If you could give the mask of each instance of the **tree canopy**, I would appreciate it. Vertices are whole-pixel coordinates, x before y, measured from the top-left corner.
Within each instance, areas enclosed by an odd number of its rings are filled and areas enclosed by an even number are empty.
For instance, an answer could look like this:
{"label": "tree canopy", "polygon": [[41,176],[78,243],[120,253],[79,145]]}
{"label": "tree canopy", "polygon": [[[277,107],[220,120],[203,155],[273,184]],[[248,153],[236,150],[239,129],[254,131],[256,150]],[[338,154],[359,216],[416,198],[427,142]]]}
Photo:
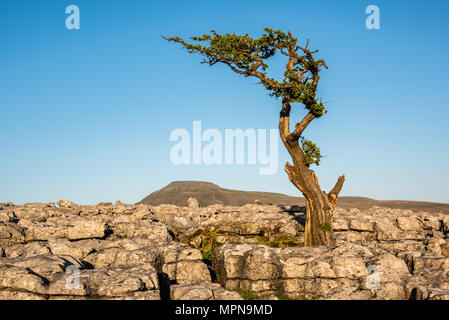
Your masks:
{"label": "tree canopy", "polygon": [[[332,221],[337,199],[345,180],[345,175],[339,176],[334,187],[327,193],[322,190],[315,172],[309,168],[312,164],[319,165],[322,157],[320,150],[312,141],[305,139],[302,133],[314,119],[321,117],[327,112],[322,102],[316,97],[317,89],[320,78],[319,74],[322,67],[328,68],[326,62],[322,59],[315,59],[314,55],[318,50],[312,51],[308,48],[309,44],[308,39],[304,47],[298,45],[298,39],[292,36],[290,32],[265,28],[261,37],[254,39],[248,35],[226,34],[222,35],[213,30],[208,34],[191,38],[192,42],[187,42],[179,37],[163,38],[169,41],[179,43],[190,53],[196,53],[204,57],[203,62],[212,66],[218,63],[225,64],[235,72],[243,76],[257,78],[268,91],[270,95],[282,99],[282,105],[279,118],[279,133],[282,141],[293,161],[293,165],[288,162],[285,165],[285,170],[292,184],[298,188],[306,199],[306,213],[307,217],[305,226],[304,241],[304,246],[323,245],[330,246],[334,244]],[[288,58],[283,79],[274,79],[268,75],[268,65],[266,61],[278,53]],[[290,115],[293,102],[303,104],[308,112],[301,121],[296,124],[293,130],[290,129]]]}
{"label": "tree canopy", "polygon": [[[309,113],[302,121],[297,123],[290,137],[297,140],[301,138],[301,142],[304,154],[304,162],[308,167],[312,164],[319,165],[321,158],[320,150],[313,142],[301,136],[303,131],[313,119],[322,117],[327,111],[321,101],[317,98],[316,93],[320,77],[319,72],[322,67],[328,68],[326,62],[322,59],[315,59],[313,55],[319,50],[312,51],[308,48],[309,40],[303,47],[298,44],[298,39],[292,36],[290,32],[286,33],[280,30],[265,28],[261,37],[255,39],[248,35],[238,35],[234,33],[220,34],[213,30],[208,34],[191,38],[192,42],[187,42],[179,37],[162,37],[167,40],[179,43],[190,53],[197,53],[204,57],[203,63],[213,66],[218,63],[225,64],[235,72],[246,77],[254,77],[259,79],[261,84],[266,88],[271,96],[281,98],[289,103],[302,103]],[[268,67],[267,60],[279,52],[288,58],[283,79],[276,80],[268,75]]]}

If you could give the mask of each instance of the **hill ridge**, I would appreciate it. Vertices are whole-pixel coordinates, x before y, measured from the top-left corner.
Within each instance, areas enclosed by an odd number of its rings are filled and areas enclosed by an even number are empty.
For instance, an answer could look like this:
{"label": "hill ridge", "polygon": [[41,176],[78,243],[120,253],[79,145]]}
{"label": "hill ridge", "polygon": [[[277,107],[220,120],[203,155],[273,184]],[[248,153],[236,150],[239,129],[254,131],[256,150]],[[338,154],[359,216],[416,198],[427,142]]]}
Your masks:
{"label": "hill ridge", "polygon": [[[216,204],[238,206],[253,203],[256,199],[264,204],[283,205],[292,205],[305,206],[305,201],[303,197],[296,197],[274,192],[248,191],[235,190],[222,188],[214,183],[206,181],[173,181],[166,186],[152,193],[137,203],[140,204],[156,205],[165,204],[171,204],[179,206],[186,206],[188,198],[192,197],[197,199],[201,207]],[[366,197],[343,196],[339,198],[337,206],[346,209],[356,208],[361,210],[365,210],[374,206],[387,207],[395,209],[449,213],[449,204],[432,202],[397,200],[377,200]]]}

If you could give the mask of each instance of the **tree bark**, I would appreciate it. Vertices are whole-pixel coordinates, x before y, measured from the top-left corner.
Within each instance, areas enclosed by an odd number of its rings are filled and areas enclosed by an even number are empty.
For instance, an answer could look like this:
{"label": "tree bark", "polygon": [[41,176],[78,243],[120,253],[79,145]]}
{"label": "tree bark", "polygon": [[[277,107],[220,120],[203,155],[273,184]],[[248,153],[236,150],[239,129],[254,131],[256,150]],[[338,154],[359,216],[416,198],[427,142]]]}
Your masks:
{"label": "tree bark", "polygon": [[279,129],[281,138],[293,161],[293,165],[287,162],[285,168],[290,180],[302,193],[306,200],[306,220],[304,246],[318,246],[318,245],[331,246],[334,244],[333,224],[333,213],[336,206],[338,195],[343,185],[345,179],[344,175],[340,176],[334,188],[327,194],[321,188],[317,177],[314,171],[309,169],[303,161],[304,155],[298,140],[302,132],[312,120],[309,113],[301,123],[307,122],[306,125],[298,125],[292,135],[289,128],[291,105],[287,98],[283,98],[282,107],[279,123]]}

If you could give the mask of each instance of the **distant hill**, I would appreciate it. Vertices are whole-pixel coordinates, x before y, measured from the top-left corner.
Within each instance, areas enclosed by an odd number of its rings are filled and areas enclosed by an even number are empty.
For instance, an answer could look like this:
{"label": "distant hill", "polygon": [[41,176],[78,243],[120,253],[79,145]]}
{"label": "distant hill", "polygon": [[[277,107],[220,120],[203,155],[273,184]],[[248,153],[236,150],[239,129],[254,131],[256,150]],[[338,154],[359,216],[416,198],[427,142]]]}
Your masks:
{"label": "distant hill", "polygon": [[[173,204],[179,206],[186,206],[188,198],[193,197],[199,201],[200,206],[207,206],[213,204],[240,206],[251,203],[258,200],[264,204],[285,205],[292,205],[305,206],[304,198],[300,197],[295,197],[277,193],[249,191],[243,191],[224,189],[210,182],[190,181],[176,181],[159,190],[152,193],[138,203],[151,205],[168,204]],[[377,206],[418,211],[441,212],[449,214],[449,204],[428,202],[391,200],[378,200],[362,197],[339,197],[338,206],[345,209],[356,208],[362,210],[367,209],[373,206]]]}

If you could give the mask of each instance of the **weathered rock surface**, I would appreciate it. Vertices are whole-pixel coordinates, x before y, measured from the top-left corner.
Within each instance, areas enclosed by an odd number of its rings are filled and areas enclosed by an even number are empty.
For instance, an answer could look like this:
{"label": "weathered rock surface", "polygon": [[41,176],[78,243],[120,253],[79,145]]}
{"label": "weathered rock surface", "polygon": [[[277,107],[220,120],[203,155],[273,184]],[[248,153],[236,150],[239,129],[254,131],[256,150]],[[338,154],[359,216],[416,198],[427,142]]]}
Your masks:
{"label": "weathered rock surface", "polygon": [[449,219],[447,215],[376,207],[362,211],[356,209],[346,210],[337,208],[334,219],[336,247],[302,247],[305,217],[304,208],[275,206],[258,203],[237,207],[215,205],[201,208],[195,199],[190,199],[186,207],[167,205],[156,206],[103,203],[93,206],[80,205],[64,200],[48,204],[0,204],[0,299],[242,299],[235,289],[254,292],[263,297],[275,297],[280,294],[291,298],[340,299],[449,299]]}
{"label": "weathered rock surface", "polygon": [[[227,288],[249,290],[266,294],[283,292],[292,297],[320,298],[336,294],[330,290],[343,287],[350,288],[362,295],[367,295],[367,291],[372,288],[365,285],[370,278],[369,267],[374,265],[381,274],[378,285],[381,289],[368,296],[372,298],[382,298],[405,299],[404,281],[410,274],[404,261],[388,253],[374,254],[363,246],[348,243],[333,248],[319,247],[273,248],[254,244],[226,245],[216,249],[214,263],[220,267],[217,272]],[[394,296],[389,295],[382,290],[382,287],[390,293],[394,289]]]}
{"label": "weathered rock surface", "polygon": [[[104,203],[94,206],[82,206],[63,200],[58,202],[59,208],[52,204],[31,204],[16,206],[10,204],[0,206],[0,299],[161,299],[160,284],[167,285],[173,284],[185,285],[200,283],[212,285],[210,272],[198,250],[178,241],[173,241],[172,231],[164,224],[159,222],[148,206]],[[76,277],[78,285],[70,286],[67,281]]]}
{"label": "weathered rock surface", "polygon": [[188,207],[191,209],[198,209],[199,207],[199,203],[197,199],[193,198],[189,198],[187,201]]}
{"label": "weathered rock surface", "polygon": [[180,285],[175,285],[170,288],[171,299],[176,300],[242,300],[242,297],[236,292],[226,290],[218,284],[207,282],[203,282],[205,283],[200,283]]}

